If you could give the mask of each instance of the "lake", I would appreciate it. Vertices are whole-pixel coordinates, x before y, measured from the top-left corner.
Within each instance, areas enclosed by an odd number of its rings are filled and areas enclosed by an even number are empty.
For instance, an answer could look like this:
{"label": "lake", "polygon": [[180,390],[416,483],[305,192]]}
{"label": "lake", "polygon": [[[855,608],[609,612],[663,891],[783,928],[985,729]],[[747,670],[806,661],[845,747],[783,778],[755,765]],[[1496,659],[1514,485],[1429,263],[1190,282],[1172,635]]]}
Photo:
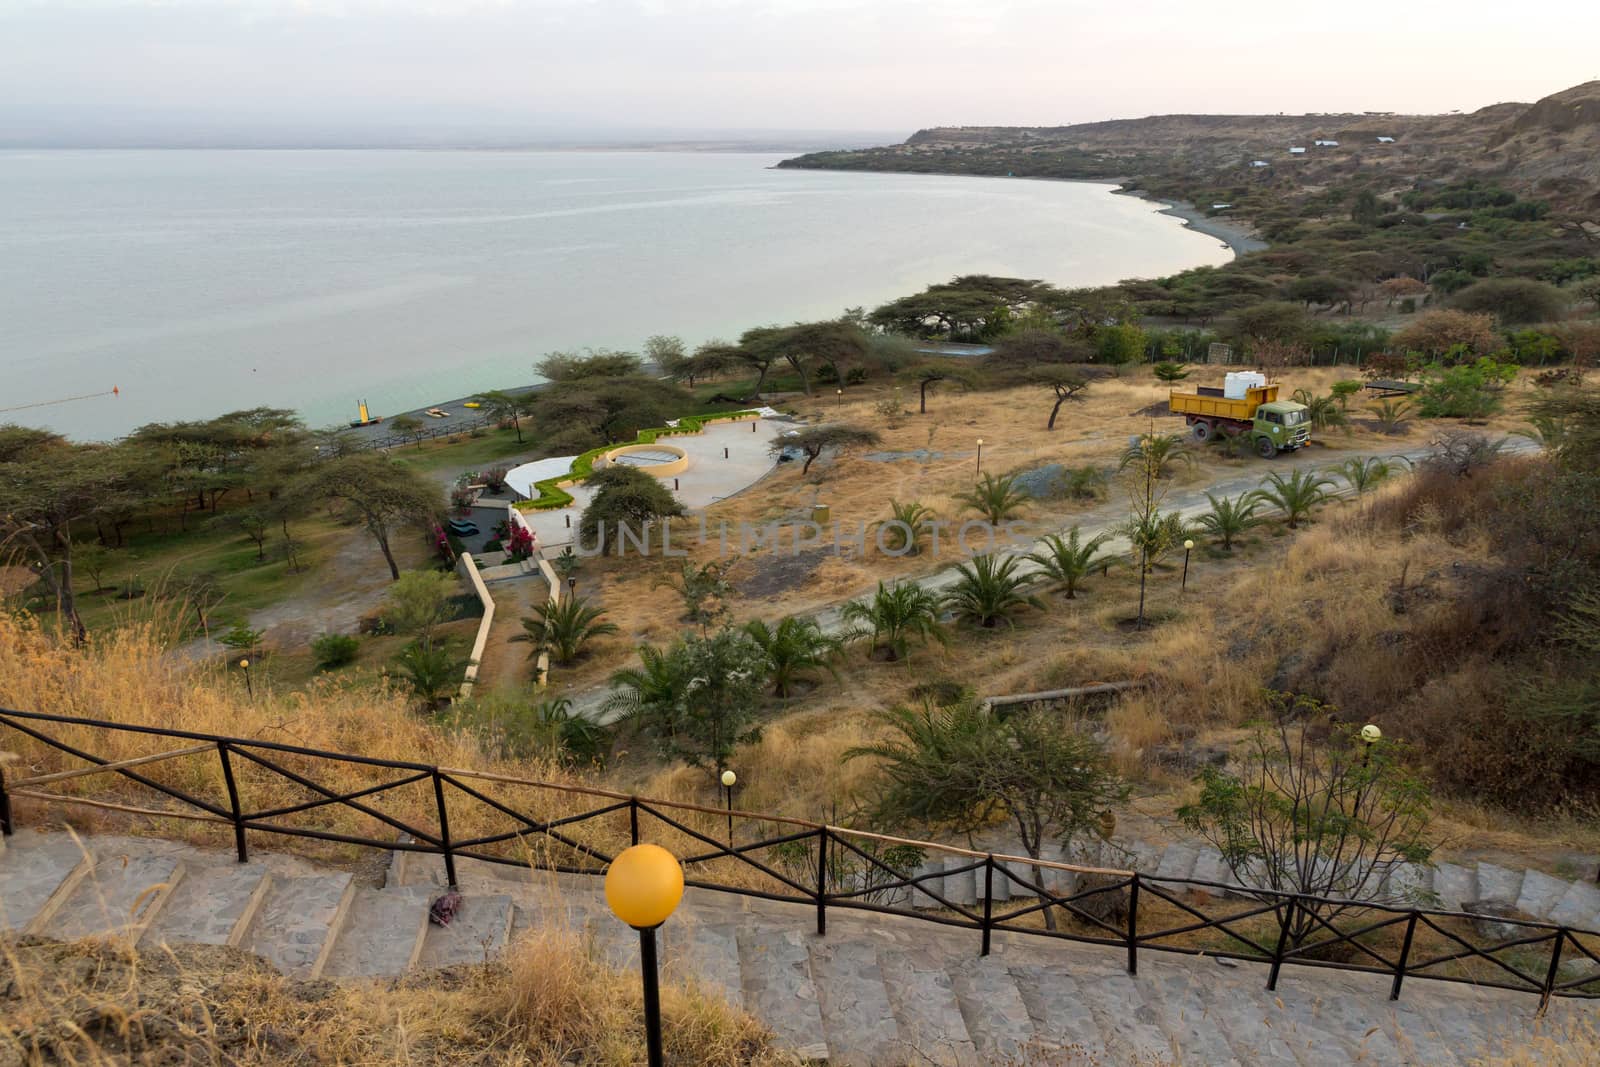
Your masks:
{"label": "lake", "polygon": [[545,352],[590,346],[637,349],[651,333],[678,334],[692,345],[758,325],[836,316],[848,306],[872,306],[964,272],[1024,276],[1070,287],[1161,275],[1230,258],[1217,239],[1188,230],[1153,204],[1085,183],[770,169],[781,156],[733,153],[381,151],[0,151],[0,420],[46,426],[82,438],[112,438],[149,421],[200,418],[258,404],[298,409],[313,427],[347,421],[362,397],[380,415],[535,379],[531,366]]}

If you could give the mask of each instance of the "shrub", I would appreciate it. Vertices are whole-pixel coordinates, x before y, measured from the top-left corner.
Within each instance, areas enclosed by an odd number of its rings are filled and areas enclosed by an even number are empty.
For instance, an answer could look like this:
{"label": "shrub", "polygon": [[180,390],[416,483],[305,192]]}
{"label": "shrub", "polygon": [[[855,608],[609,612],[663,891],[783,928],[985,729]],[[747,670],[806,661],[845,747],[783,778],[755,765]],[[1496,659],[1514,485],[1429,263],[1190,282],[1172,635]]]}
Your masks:
{"label": "shrub", "polygon": [[1425,417],[1482,418],[1498,410],[1503,402],[1503,388],[1515,379],[1518,369],[1515,364],[1498,362],[1486,357],[1472,363],[1446,367],[1435,364],[1427,370],[1425,387],[1417,394],[1418,412]]}
{"label": "shrub", "polygon": [[1547,321],[1559,318],[1566,309],[1567,295],[1550,284],[1523,278],[1490,278],[1479,281],[1456,294],[1451,301],[1452,306],[1465,311],[1491,314],[1504,325],[1511,325]]}
{"label": "shrub", "polygon": [[311,647],[317,668],[321,670],[331,670],[348,664],[354,661],[359,653],[360,643],[356,637],[349,635],[328,633],[314,639],[311,643]]}

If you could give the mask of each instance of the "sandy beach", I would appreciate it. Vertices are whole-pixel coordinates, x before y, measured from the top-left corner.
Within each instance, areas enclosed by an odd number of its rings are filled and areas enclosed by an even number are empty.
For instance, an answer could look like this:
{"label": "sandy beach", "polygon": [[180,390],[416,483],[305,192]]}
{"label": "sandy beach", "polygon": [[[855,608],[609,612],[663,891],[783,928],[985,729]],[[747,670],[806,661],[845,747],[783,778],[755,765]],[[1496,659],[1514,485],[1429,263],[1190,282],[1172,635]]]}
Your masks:
{"label": "sandy beach", "polygon": [[1154,201],[1165,205],[1159,213],[1182,219],[1188,228],[1217,238],[1238,255],[1267,249],[1268,244],[1255,235],[1250,227],[1242,221],[1210,216],[1188,201],[1170,200],[1154,197],[1140,189],[1117,189],[1115,193]]}

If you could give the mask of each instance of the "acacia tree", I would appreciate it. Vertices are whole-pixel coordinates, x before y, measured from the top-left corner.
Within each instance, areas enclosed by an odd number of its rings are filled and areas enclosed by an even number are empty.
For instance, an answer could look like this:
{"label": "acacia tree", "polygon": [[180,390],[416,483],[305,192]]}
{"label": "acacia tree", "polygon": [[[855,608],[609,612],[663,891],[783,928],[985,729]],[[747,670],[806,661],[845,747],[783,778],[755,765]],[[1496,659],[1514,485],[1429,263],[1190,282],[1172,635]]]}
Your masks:
{"label": "acacia tree", "polygon": [[509,421],[513,424],[518,443],[523,443],[523,437],[520,426],[520,418],[529,413],[530,403],[530,393],[519,394],[501,390],[492,390],[479,395],[477,399],[491,417],[500,422]]}
{"label": "acacia tree", "polygon": [[598,490],[583,511],[579,523],[579,544],[604,553],[606,532],[611,531],[617,554],[623,554],[625,543],[623,529],[629,531],[635,541],[642,544],[646,525],[684,513],[683,506],[657,478],[636,468],[617,464],[597,472],[586,481]]}
{"label": "acacia tree", "polygon": [[366,453],[330,459],[310,474],[307,488],[323,496],[342,501],[359,519],[378,545],[394,580],[400,580],[400,569],[394,557],[390,542],[393,531],[402,524],[422,524],[443,510],[443,501],[439,487],[416,473],[378,454]]}
{"label": "acacia tree", "polygon": [[806,457],[801,472],[803,477],[816,459],[826,450],[831,449],[842,452],[879,443],[880,437],[877,432],[869,429],[844,424],[807,427],[790,436],[780,437],[772,443],[770,450],[775,456],[791,448],[800,450]]}
{"label": "acacia tree", "polygon": [[[1101,814],[1126,797],[1128,789],[1110,768],[1104,749],[1089,735],[1063,726],[1059,718],[1035,710],[1001,717],[984,710],[970,697],[945,708],[895,708],[878,714],[893,734],[889,739],[847,751],[846,759],[871,758],[880,761],[872,812],[880,825],[899,828],[909,821],[937,830],[969,834],[1009,816],[1029,857],[1039,861],[1046,843],[1057,842],[1068,851],[1077,836],[1101,824]],[[1052,909],[1045,909],[1047,929],[1057,928]],[[1042,869],[1033,867],[1035,882],[1043,886]]]}
{"label": "acacia tree", "polygon": [[74,523],[89,521],[120,498],[124,488],[115,450],[101,446],[73,445],[48,432],[0,426],[0,542],[0,550],[13,544],[30,557],[56,600],[58,617],[68,623],[77,639],[85,630],[77,611],[74,587]]}
{"label": "acacia tree", "polygon": [[1060,410],[1068,400],[1081,400],[1092,380],[1080,370],[1066,366],[1045,366],[1035,368],[1031,376],[1033,381],[1051,390],[1055,399],[1047,424],[1047,430],[1053,430]]}
{"label": "acacia tree", "polygon": [[1305,696],[1271,692],[1266,694],[1268,715],[1256,727],[1240,758],[1226,768],[1207,767],[1196,780],[1201,790],[1196,801],[1177,810],[1185,826],[1214,844],[1240,884],[1281,893],[1305,894],[1284,918],[1286,938],[1296,946],[1348,908],[1334,901],[1374,899],[1398,864],[1426,864],[1433,850],[1427,835],[1432,796],[1426,782],[1408,766],[1406,747],[1387,738],[1368,743],[1353,723],[1324,728],[1337,710]]}
{"label": "acacia tree", "polygon": [[970,388],[976,380],[976,376],[968,368],[950,363],[934,363],[930,362],[914,367],[908,372],[908,376],[917,383],[919,391],[919,414],[927,414],[928,388],[940,382],[950,382],[965,390]]}

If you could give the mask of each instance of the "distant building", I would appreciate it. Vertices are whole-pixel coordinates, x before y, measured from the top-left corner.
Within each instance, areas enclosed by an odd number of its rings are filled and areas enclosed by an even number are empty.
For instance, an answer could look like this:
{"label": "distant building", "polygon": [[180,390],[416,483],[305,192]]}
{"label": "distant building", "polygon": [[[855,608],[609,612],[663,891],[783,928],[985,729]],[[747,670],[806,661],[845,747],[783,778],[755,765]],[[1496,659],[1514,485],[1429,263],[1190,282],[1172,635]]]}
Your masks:
{"label": "distant building", "polygon": [[1376,139],[1378,143],[1384,143],[1386,144],[1395,143],[1396,138],[1389,136],[1378,136]]}
{"label": "distant building", "polygon": [[1304,147],[1289,147],[1289,153],[1293,155],[1302,155],[1306,153],[1307,149]]}
{"label": "distant building", "polygon": [[1314,140],[1314,146],[1321,147],[1338,147],[1340,143],[1336,140]]}
{"label": "distant building", "polygon": [[1251,162],[1249,166],[1256,168],[1266,167],[1270,165],[1267,161],[1258,159]]}

